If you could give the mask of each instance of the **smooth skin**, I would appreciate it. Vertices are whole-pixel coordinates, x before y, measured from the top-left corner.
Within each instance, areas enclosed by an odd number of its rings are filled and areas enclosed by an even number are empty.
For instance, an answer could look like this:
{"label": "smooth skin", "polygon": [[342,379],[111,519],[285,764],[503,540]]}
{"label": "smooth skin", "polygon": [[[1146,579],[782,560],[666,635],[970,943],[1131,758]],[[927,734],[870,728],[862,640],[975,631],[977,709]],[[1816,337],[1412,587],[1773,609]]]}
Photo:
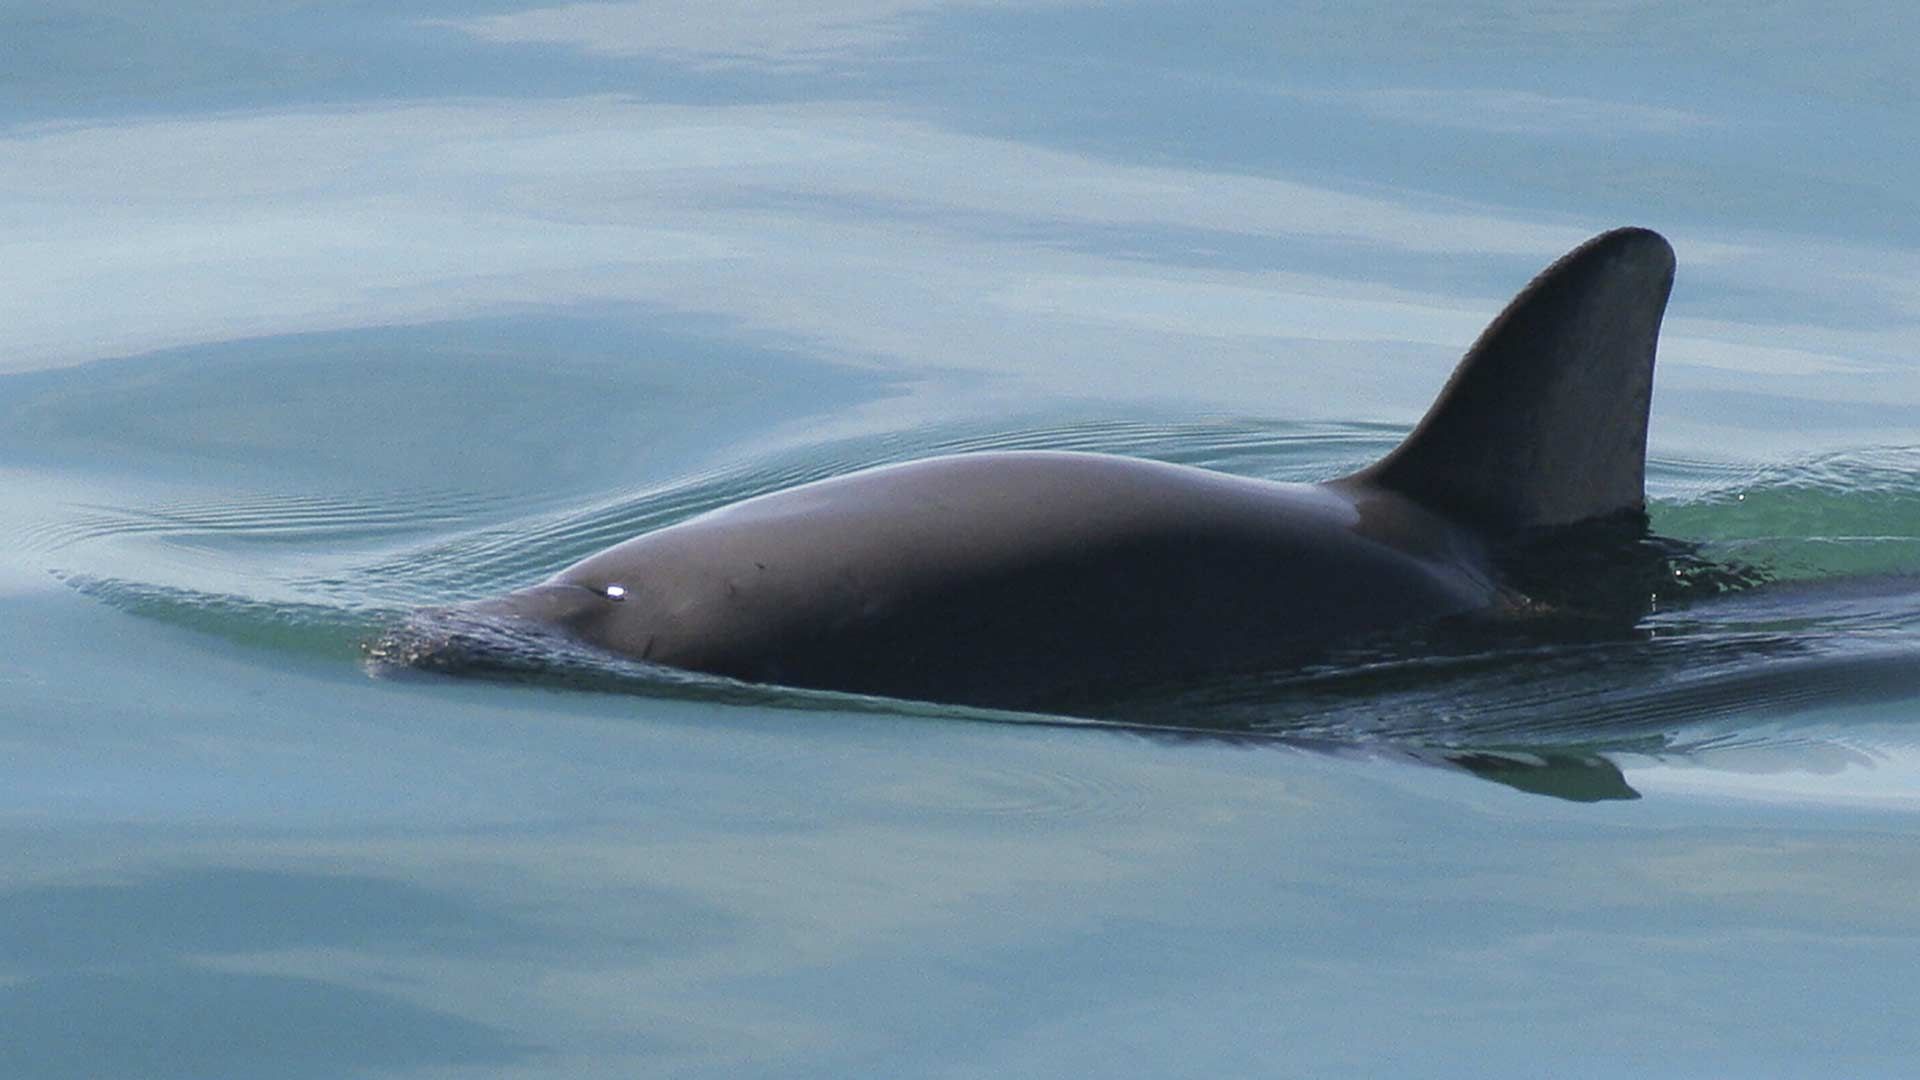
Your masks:
{"label": "smooth skin", "polygon": [[1499,613],[1525,601],[1500,583],[1491,549],[1513,534],[1642,510],[1645,430],[1657,333],[1674,273],[1672,250],[1656,233],[1626,228],[1598,236],[1549,267],[1488,327],[1409,440],[1378,464],[1352,476],[1314,485],[1276,483],[1157,462],[1088,453],[1022,452],[955,455],[878,468],[759,496],[629,540],[570,566],[542,584],[462,609],[480,617],[531,621],[622,656],[756,682],[995,707],[1025,708],[1254,665],[1294,663],[1343,640],[1452,616]]}

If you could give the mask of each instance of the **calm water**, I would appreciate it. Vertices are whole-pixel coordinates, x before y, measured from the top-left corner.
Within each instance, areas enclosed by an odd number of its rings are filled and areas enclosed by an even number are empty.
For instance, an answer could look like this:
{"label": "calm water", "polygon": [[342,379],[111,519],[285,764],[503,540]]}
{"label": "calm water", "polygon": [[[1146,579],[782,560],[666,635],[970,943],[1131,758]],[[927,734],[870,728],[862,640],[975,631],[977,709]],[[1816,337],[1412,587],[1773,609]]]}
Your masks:
{"label": "calm water", "polygon": [[[680,0],[525,8],[510,3],[122,5],[0,4],[0,864],[0,1075],[15,1077],[1079,1076],[1898,1076],[1920,1055],[1920,637],[1920,91],[1908,8],[1464,4],[1440,17],[1396,5]],[[1682,262],[1660,356],[1649,480],[1656,528],[1770,583],[1721,595],[1675,582],[1631,635],[1376,657],[1171,699],[1129,729],[615,673],[591,688],[370,675],[360,649],[401,611],[524,584],[613,541],[759,491],[927,453],[1018,446],[1107,450],[1280,479],[1323,479],[1378,457],[1421,412],[1480,325],[1540,266],[1593,231],[1628,222],[1662,229]]]}

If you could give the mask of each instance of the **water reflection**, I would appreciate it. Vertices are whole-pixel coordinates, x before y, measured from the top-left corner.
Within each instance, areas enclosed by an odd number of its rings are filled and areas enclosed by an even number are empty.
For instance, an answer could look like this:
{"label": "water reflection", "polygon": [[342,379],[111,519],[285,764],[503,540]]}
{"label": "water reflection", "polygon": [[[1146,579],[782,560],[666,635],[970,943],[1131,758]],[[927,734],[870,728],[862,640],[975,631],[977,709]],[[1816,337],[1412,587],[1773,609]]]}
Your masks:
{"label": "water reflection", "polygon": [[[427,501],[452,500],[440,512],[482,512],[501,503],[551,504],[614,478],[638,486],[693,470],[711,456],[714,429],[741,433],[736,453],[782,429],[906,391],[905,377],[773,347],[753,348],[731,341],[721,324],[653,312],[574,312],[564,317],[498,316],[457,322],[281,336],[191,347],[63,369],[0,377],[0,451],[11,461],[103,473],[141,462],[146,472],[215,470],[230,483],[277,494],[331,492],[338,502],[386,500],[364,509],[424,525],[437,515]],[[152,508],[156,518],[191,532],[197,519],[207,533],[223,531],[212,506]],[[355,516],[344,506],[338,515],[281,510],[284,525]],[[271,510],[262,507],[235,514],[264,529]]]}
{"label": "water reflection", "polygon": [[[894,107],[837,102],[718,107],[593,97],[543,101],[430,102],[17,128],[0,141],[0,218],[12,223],[0,245],[0,318],[10,344],[0,364],[16,370],[197,342],[469,317],[519,305],[624,307],[622,317],[708,318],[745,349],[794,351],[921,376],[962,371],[991,377],[1011,392],[1224,403],[1297,417],[1412,417],[1484,319],[1541,261],[1611,219],[1575,225],[1488,205],[1436,203],[1415,193],[1125,160],[955,130]],[[1839,425],[1893,423],[1864,411],[1920,402],[1920,382],[1907,362],[1911,258],[1869,245],[1721,236],[1677,224],[1683,281],[1663,355],[1663,395],[1735,392],[1800,400],[1811,377]],[[1831,375],[1875,372],[1871,396]],[[1723,429],[1755,426],[1731,410],[1711,419]],[[1742,319],[1713,319],[1714,304],[1738,302]]]}
{"label": "water reflection", "polygon": [[179,870],[111,885],[39,886],[0,892],[0,973],[13,978],[0,987],[0,1070],[11,1076],[56,1078],[113,1075],[187,1078],[217,1075],[335,1076],[343,1069],[509,1064],[527,1059],[536,1049],[508,1034],[386,990],[329,979],[251,972],[227,966],[299,949],[496,953],[502,944],[527,937],[528,928],[476,909],[468,899],[383,879],[214,866]]}
{"label": "water reflection", "polygon": [[115,884],[43,885],[0,892],[0,966],[12,973],[52,974],[80,969],[140,967],[192,958],[307,947],[364,947],[414,941],[471,948],[526,932],[512,923],[476,910],[470,900],[386,879],[342,874],[336,876],[208,865],[162,872]]}
{"label": "water reflection", "polygon": [[[434,21],[484,41],[503,44],[567,46],[590,54],[620,57],[650,56],[701,70],[748,68],[784,73],[808,73],[848,66],[849,62],[877,59],[920,36],[924,17],[943,9],[989,6],[975,0],[836,0],[770,8],[753,0],[644,0],[640,2],[574,3]],[[1014,7],[1074,6],[1080,0],[1015,0]]]}
{"label": "water reflection", "polygon": [[[120,3],[0,4],[0,371],[0,477],[0,1074],[327,1077],[344,1071],[624,1076],[1089,1075],[1476,1075],[1903,1075],[1911,1071],[1916,827],[1910,588],[1703,613],[1707,633],[1753,623],[1760,649],[1665,653],[1650,641],[1579,677],[1508,657],[1521,689],[1593,692],[1569,704],[1462,675],[1444,700],[1386,693],[1387,721],[1431,730],[1464,695],[1489,738],[1546,725],[1545,744],[1473,749],[1442,770],[1262,747],[983,724],[894,712],[361,678],[352,646],[368,604],[501,586],[612,537],[770,486],[939,449],[1071,444],[1308,480],[1363,462],[1419,413],[1478,324],[1546,258],[1601,227],[1638,221],[1671,234],[1682,258],[1655,406],[1657,528],[1775,566],[1878,576],[1912,569],[1911,461],[1893,454],[1883,470],[1762,469],[1829,446],[1913,445],[1920,273],[1913,8],[1474,2],[1411,15],[1403,3],[704,2]],[[1649,742],[1584,747],[1553,717],[1641,721]],[[1651,717],[1679,715],[1693,744],[1676,756]]]}
{"label": "water reflection", "polygon": [[199,1080],[211,1076],[271,1076],[321,1080],[349,1070],[511,1065],[525,1061],[535,1052],[492,1029],[394,997],[309,979],[244,974],[162,965],[146,971],[35,976],[0,988],[0,1021],[10,1034],[0,1046],[0,1066],[8,1075],[56,1080],[89,1080],[103,1076],[137,1076],[168,1080]]}

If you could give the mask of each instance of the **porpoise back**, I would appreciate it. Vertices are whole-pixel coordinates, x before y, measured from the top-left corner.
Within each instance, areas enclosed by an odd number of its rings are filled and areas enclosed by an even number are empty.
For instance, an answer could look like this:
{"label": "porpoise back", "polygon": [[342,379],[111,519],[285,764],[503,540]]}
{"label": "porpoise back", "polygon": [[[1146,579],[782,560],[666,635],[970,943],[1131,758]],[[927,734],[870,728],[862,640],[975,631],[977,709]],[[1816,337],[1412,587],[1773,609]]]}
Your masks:
{"label": "porpoise back", "polygon": [[[1592,239],[1543,271],[1487,328],[1412,435],[1376,465],[1317,486],[1275,483],[1157,462],[1095,454],[1028,452],[959,455],[878,468],[759,496],[632,539],[566,568],[544,583],[463,609],[476,618],[528,621],[635,659],[751,681],[996,707],[1047,708],[1146,681],[1193,678],[1251,665],[1296,663],[1343,639],[1446,617],[1500,612],[1521,601],[1500,581],[1491,550],[1510,534],[1642,511],[1645,442],[1655,345],[1674,271],[1672,249],[1653,231],[1623,228]],[[429,640],[415,654],[452,667]]]}

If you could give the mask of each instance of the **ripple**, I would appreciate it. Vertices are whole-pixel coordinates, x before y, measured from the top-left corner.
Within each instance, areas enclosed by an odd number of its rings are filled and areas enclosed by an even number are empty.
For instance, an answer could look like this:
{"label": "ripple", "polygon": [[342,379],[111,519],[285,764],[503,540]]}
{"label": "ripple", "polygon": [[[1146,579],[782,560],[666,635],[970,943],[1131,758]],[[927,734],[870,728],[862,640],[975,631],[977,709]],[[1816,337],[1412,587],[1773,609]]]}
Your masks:
{"label": "ripple", "polygon": [[1749,467],[1694,488],[1688,497],[1654,506],[1654,525],[1661,533],[1704,540],[1708,552],[1767,564],[1782,578],[1881,574],[1920,569],[1920,447],[1872,447],[1822,455],[1793,462]]}
{"label": "ripple", "polygon": [[862,796],[895,808],[913,811],[917,819],[929,814],[1016,819],[1074,820],[1117,820],[1136,816],[1146,801],[1141,792],[1116,780],[1080,770],[1031,768],[1018,761],[963,762],[950,760],[935,774],[919,776],[911,783],[886,783],[863,788]]}
{"label": "ripple", "polygon": [[1275,425],[1246,420],[1208,420],[1172,425],[1120,420],[1097,420],[1013,430],[964,428],[912,433],[901,432],[814,445],[690,474],[658,484],[606,492],[585,503],[440,536],[427,544],[392,552],[355,570],[382,598],[422,603],[480,596],[539,579],[583,557],[631,537],[746,498],[868,468],[935,455],[1021,449],[1061,449],[1124,454],[1219,468],[1231,461],[1268,466],[1235,470],[1255,475],[1307,473],[1323,476],[1362,464],[1387,436],[1376,427]]}
{"label": "ripple", "polygon": [[1358,469],[1391,449],[1405,432],[1387,425],[1282,423],[1242,417],[1206,417],[1172,422],[1161,420],[1093,419],[977,430],[966,429],[916,438],[895,437],[845,443],[824,461],[841,471],[932,455],[1037,449],[1107,453],[1196,466],[1271,479],[1322,479]]}
{"label": "ripple", "polygon": [[366,540],[423,531],[461,520],[483,501],[474,496],[440,495],[408,497],[378,503],[315,495],[236,494],[217,500],[180,501],[129,507],[74,503],[68,517],[36,523],[22,532],[22,538],[43,550],[54,550],[95,540],[139,536],[175,539],[222,538],[305,546],[317,543]]}
{"label": "ripple", "polygon": [[[1083,727],[1161,738],[1205,738],[1261,743],[1669,753],[1759,744],[1820,745],[1837,734],[1820,726],[1831,707],[1920,697],[1920,560],[1920,448],[1878,448],[1774,465],[1655,460],[1655,523],[1664,534],[1705,539],[1705,556],[1753,563],[1786,580],[1719,599],[1705,589],[1613,636],[1565,635],[1522,626],[1498,640],[1428,638],[1354,647],[1310,669],[1246,673],[1139,697],[1089,718],[1014,714],[759,686],[662,669],[551,640],[517,643],[523,654],[491,677],[667,698],[689,698],[785,709],[875,712],[897,717]],[[1356,469],[1395,444],[1399,431],[1378,425],[1309,425],[1207,415],[1174,421],[1074,417],[1013,428],[958,425],[804,444],[535,508],[496,496],[431,491],[377,501],[307,493],[79,500],[12,533],[18,547],[56,557],[70,586],[122,610],[263,648],[336,657],[361,654],[375,672],[394,675],[408,664],[401,612],[516,588],[624,539],[754,495],[869,467],[937,454],[1044,448],[1119,453],[1277,479],[1318,479]],[[967,813],[1093,813],[1119,805],[1113,791],[1077,788],[1069,776],[999,774],[991,768],[957,773],[948,787],[887,797]]]}
{"label": "ripple", "polygon": [[358,654],[361,641],[382,623],[398,613],[379,609],[355,610],[332,606],[271,601],[132,581],[63,574],[63,581],[80,593],[126,613],[253,647],[284,653],[344,658]]}

